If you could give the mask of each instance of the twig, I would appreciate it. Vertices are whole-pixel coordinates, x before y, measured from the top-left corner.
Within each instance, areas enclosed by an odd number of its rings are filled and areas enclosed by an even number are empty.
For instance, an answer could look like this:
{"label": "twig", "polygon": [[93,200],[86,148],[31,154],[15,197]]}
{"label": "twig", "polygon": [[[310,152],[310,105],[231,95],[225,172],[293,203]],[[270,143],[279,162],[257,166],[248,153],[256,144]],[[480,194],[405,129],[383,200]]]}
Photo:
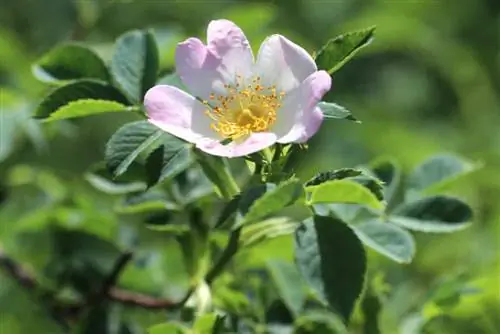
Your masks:
{"label": "twig", "polygon": [[[164,299],[125,290],[113,287],[119,273],[130,259],[124,254],[117,262],[112,273],[102,285],[100,296],[104,299],[108,299],[112,301],[125,304],[131,306],[149,309],[175,309],[182,306],[191,293],[187,293],[187,297],[180,301],[173,301],[168,299]],[[5,269],[6,272],[21,285],[29,290],[33,290],[40,287],[34,276],[24,269],[23,266],[5,254],[5,253],[0,247],[0,267]],[[66,305],[62,304],[60,307],[75,311],[82,305]],[[102,296],[102,291],[106,292]]]}
{"label": "twig", "polygon": [[27,271],[6,255],[4,251],[0,247],[0,267],[3,267],[11,276],[15,278],[18,283],[24,287],[30,289],[34,289],[37,285],[35,281],[28,271]]}

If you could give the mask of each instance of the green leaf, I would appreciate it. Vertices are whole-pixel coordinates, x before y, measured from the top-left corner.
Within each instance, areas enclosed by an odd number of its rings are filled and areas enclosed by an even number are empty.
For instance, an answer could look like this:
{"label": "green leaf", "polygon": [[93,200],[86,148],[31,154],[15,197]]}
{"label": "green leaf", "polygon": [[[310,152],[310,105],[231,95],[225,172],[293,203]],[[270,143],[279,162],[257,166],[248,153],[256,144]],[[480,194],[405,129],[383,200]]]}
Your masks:
{"label": "green leaf", "polygon": [[374,35],[375,27],[371,27],[366,29],[347,33],[336,37],[327,42],[318,52],[315,58],[316,63],[319,69],[326,70],[331,74],[335,72],[339,69],[355,56],[361,49],[369,44],[372,40]]}
{"label": "green leaf", "polygon": [[190,332],[186,328],[179,324],[171,323],[163,323],[165,324],[160,324],[152,326],[153,327],[148,328],[148,334],[187,334]]}
{"label": "green leaf", "polygon": [[197,318],[194,324],[193,329],[196,333],[201,333],[199,334],[208,333],[216,334],[218,333],[222,333],[221,330],[223,326],[222,322],[223,318],[218,315],[214,313],[209,313],[201,316]]}
{"label": "green leaf", "polygon": [[338,170],[323,172],[321,172],[305,183],[306,187],[318,185],[328,181],[334,180],[338,180],[362,175],[363,172],[360,170],[349,168],[343,168]]}
{"label": "green leaf", "polygon": [[323,115],[326,120],[331,119],[344,119],[356,122],[357,123],[362,123],[354,117],[350,111],[343,107],[337,104],[329,102],[322,102],[318,103],[318,105],[319,109],[320,108],[323,113]]}
{"label": "green leaf", "polygon": [[135,30],[126,33],[119,38],[116,43],[116,48],[110,64],[111,74],[115,82],[132,102],[137,103],[141,102],[146,91],[150,88],[155,85],[157,77],[159,65],[157,44],[152,33],[148,31],[143,31]]}
{"label": "green leaf", "polygon": [[[38,107],[34,115],[35,118],[44,119],[48,118],[54,113],[59,112],[63,115],[53,116],[56,119],[85,116],[88,114],[93,114],[103,112],[115,111],[115,109],[123,110],[123,106],[128,104],[126,98],[114,87],[106,83],[96,80],[86,79],[82,79],[54,89],[49,95],[45,97]],[[81,99],[90,100],[98,100],[93,102],[89,101],[83,104],[69,106],[66,110],[60,111],[61,108],[66,106],[71,103]],[[82,111],[79,107],[89,108]],[[75,116],[71,116],[74,112]]]}
{"label": "green leaf", "polygon": [[60,108],[49,116],[45,121],[55,121],[65,119],[83,117],[99,114],[111,112],[120,112],[133,110],[120,103],[112,101],[105,100],[85,99],[80,99],[82,100],[72,101]]}
{"label": "green leaf", "polygon": [[408,178],[408,192],[425,192],[436,191],[457,179],[458,178],[477,169],[479,167],[470,162],[452,155],[438,155],[430,158],[417,167],[415,169]]}
{"label": "green leaf", "polygon": [[307,188],[311,193],[310,204],[331,203],[358,204],[364,205],[376,209],[382,209],[383,205],[372,192],[365,187],[354,181],[346,180],[335,180],[331,181],[328,181],[319,185]]}
{"label": "green leaf", "polygon": [[124,173],[127,169],[138,156],[144,152],[149,153],[161,142],[162,136],[166,135],[163,131],[146,121],[137,121],[125,125],[116,131],[109,140],[105,149],[105,157],[106,165],[115,178]]}
{"label": "green leaf", "polygon": [[286,305],[288,309],[292,312],[295,317],[299,316],[303,308],[306,297],[304,289],[304,283],[296,267],[289,263],[281,260],[267,260],[267,267],[274,282],[279,295]]}
{"label": "green leaf", "polygon": [[230,200],[239,193],[239,188],[231,173],[227,159],[220,157],[207,154],[199,150],[195,150],[196,159],[206,176],[213,184],[219,194],[226,199]]}
{"label": "green leaf", "polygon": [[278,185],[273,189],[266,192],[260,197],[254,201],[245,215],[241,224],[248,224],[267,217],[284,208],[291,205],[304,195],[304,189],[300,181],[296,179],[291,179]]}
{"label": "green leaf", "polygon": [[410,263],[415,253],[415,243],[411,234],[405,230],[393,225],[381,222],[375,219],[363,223],[352,225],[353,229],[360,240],[367,246],[387,257],[399,263]]}
{"label": "green leaf", "polygon": [[337,180],[348,179],[356,182],[362,185],[372,192],[379,200],[383,200],[383,187],[380,181],[375,178],[371,176],[366,174],[361,170],[349,168],[343,168],[337,170],[319,173],[305,184],[306,188],[307,187],[319,185],[328,181]]}
{"label": "green leaf", "polygon": [[379,315],[381,311],[382,307],[381,302],[377,294],[373,293],[372,289],[368,288],[364,295],[361,307],[363,314],[364,321],[363,326],[363,334],[381,334],[379,323]]}
{"label": "green leaf", "polygon": [[155,184],[171,178],[183,171],[195,161],[191,153],[191,148],[189,144],[177,138],[166,133],[163,133],[163,144],[154,150],[148,157],[146,161],[146,172],[148,187],[152,186]]}
{"label": "green leaf", "polygon": [[256,223],[244,226],[242,229],[240,237],[240,243],[241,247],[249,248],[266,241],[275,238],[291,234],[294,232],[298,225],[297,221],[293,221],[286,217],[278,217],[276,218],[272,218]]}
{"label": "green leaf", "polygon": [[293,334],[348,334],[347,329],[340,319],[336,315],[323,311],[316,311],[312,312],[308,312],[297,319],[294,325],[294,329]]}
{"label": "green leaf", "polygon": [[153,211],[177,211],[181,208],[174,202],[168,200],[164,193],[160,191],[149,191],[147,192],[142,192],[129,195],[123,199],[123,200],[119,205],[115,207],[115,211],[122,214],[134,214],[143,212],[147,213]]}
{"label": "green leaf", "polygon": [[89,78],[100,79],[104,81],[109,81],[109,72],[103,60],[93,51],[89,48],[80,44],[72,43],[70,44],[64,44],[56,47],[47,53],[33,65],[33,71],[36,77],[43,81],[59,81],[80,79]]}
{"label": "green leaf", "polygon": [[397,194],[401,181],[401,172],[400,168],[397,163],[391,160],[377,160],[370,165],[371,170],[375,176],[383,182],[384,186],[384,197],[389,204],[393,203]]}
{"label": "green leaf", "polygon": [[431,196],[413,202],[402,204],[395,209],[392,215],[388,217],[389,222],[416,231],[441,233],[459,231],[469,226],[473,215],[472,209],[467,204],[456,198],[445,196]]}
{"label": "green leaf", "polygon": [[100,174],[96,172],[87,172],[84,176],[85,180],[91,184],[95,188],[105,193],[113,195],[118,195],[125,194],[133,192],[142,191],[146,190],[146,184],[143,182],[121,182],[113,181]]}
{"label": "green leaf", "polygon": [[300,272],[310,286],[321,300],[327,303],[342,316],[345,322],[347,322],[354,308],[355,303],[362,291],[366,266],[366,257],[363,246],[352,229],[341,221],[332,217],[316,216],[312,219],[304,222],[295,232],[295,259]]}

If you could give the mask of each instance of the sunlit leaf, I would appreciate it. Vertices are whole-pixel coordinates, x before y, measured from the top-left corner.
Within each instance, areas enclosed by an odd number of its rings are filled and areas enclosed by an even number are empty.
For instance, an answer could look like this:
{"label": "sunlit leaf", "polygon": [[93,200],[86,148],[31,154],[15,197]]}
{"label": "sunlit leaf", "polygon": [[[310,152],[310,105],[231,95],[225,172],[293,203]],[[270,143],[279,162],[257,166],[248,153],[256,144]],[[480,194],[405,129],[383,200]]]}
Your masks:
{"label": "sunlit leaf", "polygon": [[188,334],[189,330],[183,326],[179,324],[173,323],[163,323],[165,324],[161,324],[155,325],[153,326],[148,329],[148,334]]}
{"label": "sunlit leaf", "polygon": [[336,37],[327,42],[317,53],[315,60],[319,69],[326,70],[331,74],[339,69],[355,56],[358,52],[372,41],[374,35],[375,27],[371,27],[366,29],[347,33]]}
{"label": "sunlit leaf", "polygon": [[267,217],[272,214],[292,204],[304,195],[304,189],[300,181],[293,179],[278,185],[274,188],[266,192],[260,197],[253,202],[244,216],[242,224],[248,224]]}
{"label": "sunlit leaf", "polygon": [[310,204],[332,203],[355,204],[361,204],[377,209],[383,208],[383,205],[372,192],[365,187],[354,181],[346,180],[335,180],[331,181],[328,181],[317,186],[309,187],[308,189],[311,193]]}
{"label": "sunlit leaf", "polygon": [[[97,80],[83,79],[82,80],[74,81],[55,89],[46,96],[39,105],[34,115],[35,118],[44,119],[59,119],[84,116],[98,113],[114,111],[122,111],[128,102],[124,96],[114,87],[106,83]],[[86,102],[76,102],[83,99]],[[55,113],[57,115],[51,116]]]}

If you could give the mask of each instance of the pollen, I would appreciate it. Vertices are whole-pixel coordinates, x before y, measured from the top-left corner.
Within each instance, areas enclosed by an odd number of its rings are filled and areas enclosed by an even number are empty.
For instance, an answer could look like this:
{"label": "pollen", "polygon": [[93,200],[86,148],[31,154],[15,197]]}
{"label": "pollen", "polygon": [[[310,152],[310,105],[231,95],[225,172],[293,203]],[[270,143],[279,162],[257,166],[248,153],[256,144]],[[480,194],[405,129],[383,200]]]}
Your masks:
{"label": "pollen", "polygon": [[243,140],[253,133],[258,132],[264,132],[270,129],[276,120],[277,111],[281,106],[282,100],[285,96],[285,92],[277,92],[276,86],[266,86],[261,83],[261,78],[258,76],[246,81],[251,83],[247,84],[243,81],[241,76],[237,75],[236,82],[232,85],[225,84],[226,91],[226,95],[217,95],[212,93],[209,98],[213,103],[213,107],[207,103],[203,103],[210,108],[206,110],[205,114],[213,120],[211,127],[215,131],[224,139],[230,139],[234,141]]}

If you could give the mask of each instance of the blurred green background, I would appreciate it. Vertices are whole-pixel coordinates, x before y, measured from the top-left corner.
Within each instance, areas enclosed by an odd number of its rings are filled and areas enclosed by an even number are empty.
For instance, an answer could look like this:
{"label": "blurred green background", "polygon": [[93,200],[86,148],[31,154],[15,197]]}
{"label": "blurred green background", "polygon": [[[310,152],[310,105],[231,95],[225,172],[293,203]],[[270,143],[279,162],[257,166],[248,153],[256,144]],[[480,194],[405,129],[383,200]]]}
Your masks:
{"label": "blurred green background", "polygon": [[[227,18],[242,26],[256,52],[261,41],[270,33],[280,33],[313,52],[333,36],[355,29],[377,25],[376,40],[333,77],[333,88],[325,100],[337,102],[352,111],[362,124],[341,121],[326,123],[310,143],[310,159],[304,159],[298,175],[306,178],[321,170],[364,164],[380,156],[394,157],[407,171],[434,153],[452,152],[484,166],[448,191],[471,202],[477,215],[471,229],[451,235],[418,236],[417,257],[411,265],[401,266],[376,256],[370,257],[370,266],[384,272],[391,289],[382,314],[383,333],[411,333],[401,328],[411,313],[420,307],[425,296],[438,281],[460,279],[481,292],[465,296],[458,305],[446,310],[447,317],[438,324],[436,333],[500,333],[500,9],[500,2],[493,0],[432,0],[410,1],[359,0],[339,1],[288,0],[276,1],[194,1],[0,0],[0,248],[35,272],[44,272],[48,278],[67,255],[63,243],[72,243],[71,236],[52,230],[57,226],[92,234],[121,246],[140,244],[139,264],[127,271],[119,284],[141,291],[173,296],[180,295],[166,281],[180,275],[174,262],[179,262],[179,252],[157,234],[141,229],[137,216],[117,215],[113,210],[117,198],[96,191],[84,180],[84,173],[95,163],[102,160],[105,142],[120,125],[137,117],[125,114],[110,114],[71,121],[43,124],[29,118],[48,88],[35,80],[31,71],[31,63],[59,42],[71,40],[84,41],[105,58],[109,59],[115,38],[129,29],[153,28],[160,48],[162,70],[167,73],[174,69],[173,56],[176,43],[191,35],[205,39],[205,29],[210,19]],[[0,333],[59,333],[55,326],[25,291],[0,270]],[[288,251],[286,243],[269,245],[277,256]],[[146,312],[135,312],[134,317],[145,323],[156,321]],[[254,262],[260,262],[268,250],[262,248],[251,255]],[[78,250],[93,258],[91,253],[88,245]],[[429,307],[425,312],[441,312]],[[46,285],[56,284],[48,279]]]}

